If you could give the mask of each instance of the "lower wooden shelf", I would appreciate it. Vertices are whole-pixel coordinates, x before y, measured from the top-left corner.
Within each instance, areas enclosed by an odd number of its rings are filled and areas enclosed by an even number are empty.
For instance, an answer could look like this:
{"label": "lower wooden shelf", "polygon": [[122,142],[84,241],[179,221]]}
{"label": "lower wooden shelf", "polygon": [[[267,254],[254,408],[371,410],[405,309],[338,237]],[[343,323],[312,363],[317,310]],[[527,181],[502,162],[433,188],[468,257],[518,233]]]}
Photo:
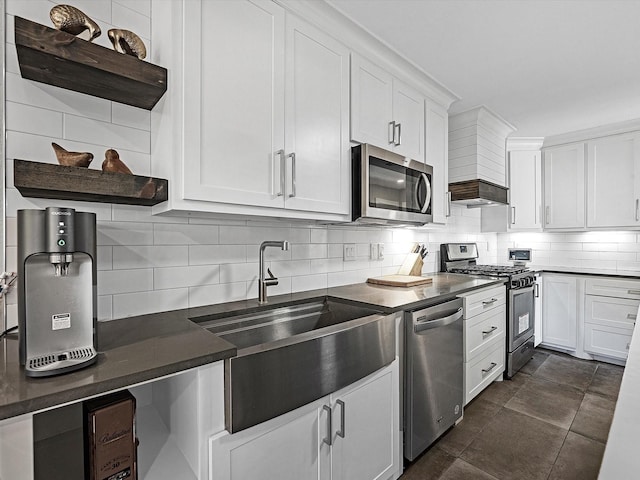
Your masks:
{"label": "lower wooden shelf", "polygon": [[168,196],[168,181],[165,179],[117,173],[103,172],[99,170],[77,167],[64,166],[16,159],[14,163],[14,184],[23,196],[28,197],[124,204],[151,206],[167,200]]}

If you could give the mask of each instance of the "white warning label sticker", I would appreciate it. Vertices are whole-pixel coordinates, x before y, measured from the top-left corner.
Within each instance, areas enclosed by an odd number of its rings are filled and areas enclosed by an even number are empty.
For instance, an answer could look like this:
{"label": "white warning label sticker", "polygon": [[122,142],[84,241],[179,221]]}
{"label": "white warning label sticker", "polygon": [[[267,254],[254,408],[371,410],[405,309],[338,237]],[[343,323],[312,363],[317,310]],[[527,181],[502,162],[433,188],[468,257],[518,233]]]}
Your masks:
{"label": "white warning label sticker", "polygon": [[56,330],[67,329],[71,327],[71,318],[70,313],[64,313],[62,314],[56,314],[52,315],[52,330]]}

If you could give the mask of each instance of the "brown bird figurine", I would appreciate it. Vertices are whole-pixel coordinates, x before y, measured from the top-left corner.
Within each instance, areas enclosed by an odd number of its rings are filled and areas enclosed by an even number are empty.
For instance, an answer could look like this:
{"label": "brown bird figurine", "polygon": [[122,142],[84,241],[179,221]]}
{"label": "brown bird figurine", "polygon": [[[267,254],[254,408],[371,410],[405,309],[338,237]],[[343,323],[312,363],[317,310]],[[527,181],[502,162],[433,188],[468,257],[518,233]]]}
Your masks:
{"label": "brown bird figurine", "polygon": [[101,35],[101,30],[95,21],[90,18],[80,10],[72,6],[63,4],[54,6],[50,11],[50,17],[55,27],[60,30],[76,36],[89,29],[89,42]]}
{"label": "brown bird figurine", "polygon": [[70,152],[57,144],[52,142],[52,145],[59,164],[65,166],[88,167],[94,157],[92,153],[88,152]]}
{"label": "brown bird figurine", "polygon": [[110,29],[108,32],[108,36],[114,48],[117,52],[134,56],[140,59],[144,59],[146,56],[146,47],[140,38],[134,33],[128,30],[122,29]]}
{"label": "brown bird figurine", "polygon": [[113,149],[108,149],[105,153],[105,159],[102,164],[102,171],[107,172],[121,173],[128,174],[132,174],[131,170],[120,160],[119,155],[117,151]]}

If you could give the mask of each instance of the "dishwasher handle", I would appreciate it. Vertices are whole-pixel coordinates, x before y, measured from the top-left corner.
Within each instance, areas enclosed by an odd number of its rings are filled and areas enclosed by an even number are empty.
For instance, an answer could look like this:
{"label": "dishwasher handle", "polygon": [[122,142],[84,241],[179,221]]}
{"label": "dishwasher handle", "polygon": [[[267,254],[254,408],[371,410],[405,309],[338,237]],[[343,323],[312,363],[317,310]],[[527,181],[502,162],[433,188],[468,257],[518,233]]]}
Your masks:
{"label": "dishwasher handle", "polygon": [[426,320],[419,320],[425,317],[420,317],[417,322],[414,323],[414,332],[417,333],[451,324],[463,317],[463,308],[459,307],[456,312],[450,315],[443,317],[434,319]]}

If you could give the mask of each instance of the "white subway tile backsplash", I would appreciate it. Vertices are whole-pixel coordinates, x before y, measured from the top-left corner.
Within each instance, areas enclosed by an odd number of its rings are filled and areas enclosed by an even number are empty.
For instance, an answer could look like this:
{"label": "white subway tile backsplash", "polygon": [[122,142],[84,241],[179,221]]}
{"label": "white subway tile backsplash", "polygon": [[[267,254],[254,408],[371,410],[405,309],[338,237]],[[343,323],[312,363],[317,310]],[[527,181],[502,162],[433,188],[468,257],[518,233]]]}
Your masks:
{"label": "white subway tile backsplash", "polygon": [[189,265],[227,264],[228,263],[243,263],[247,261],[247,247],[244,245],[189,245]]}
{"label": "white subway tile backsplash", "polygon": [[344,263],[341,256],[340,258],[320,259],[310,260],[310,273],[315,274],[344,271]]}
{"label": "white subway tile backsplash", "polygon": [[73,6],[79,9],[95,21],[101,28],[103,37],[107,35],[107,31],[103,24],[104,23],[112,24],[111,5],[111,0],[73,0]]}
{"label": "white subway tile backsplash", "polygon": [[327,258],[328,252],[327,244],[292,244],[291,247],[291,259],[294,260],[304,259],[321,258]]}
{"label": "white subway tile backsplash", "polygon": [[372,269],[367,269],[328,273],[328,287],[338,286],[355,283],[365,282],[367,278],[381,276],[381,268],[376,268]]}
{"label": "white subway tile backsplash", "polygon": [[220,228],[216,225],[196,225],[194,224],[182,225],[177,229],[175,225],[167,224],[153,224],[153,233],[154,243],[158,245],[165,244],[185,245],[202,244],[217,244],[218,242]]}
{"label": "white subway tile backsplash", "polygon": [[17,218],[13,217],[9,217],[5,219],[5,231],[6,229],[5,236],[6,234],[5,242],[6,246],[17,246]]}
{"label": "white subway tile backsplash", "polygon": [[18,311],[17,304],[7,304],[6,309],[6,328],[11,328],[18,325]]}
{"label": "white subway tile backsplash", "polygon": [[328,230],[325,228],[321,229],[317,228],[312,228],[310,231],[310,242],[312,243],[327,244],[329,235],[328,234]]}
{"label": "white subway tile backsplash", "polygon": [[112,295],[107,295],[103,296],[97,296],[97,313],[99,321],[110,320],[113,318],[112,301]]}
{"label": "white subway tile backsplash", "polygon": [[7,73],[15,74],[20,75],[19,63],[18,60],[17,53],[16,49],[12,46],[8,46],[5,50],[5,69]]}
{"label": "white subway tile backsplash", "polygon": [[311,260],[293,260],[291,261],[278,261],[270,262],[270,267],[275,277],[286,277],[302,275],[307,275],[314,272],[311,271]]}
{"label": "white subway tile backsplash", "polygon": [[178,288],[180,289],[162,290],[116,295],[113,296],[113,318],[119,318],[171,310],[188,308],[189,304],[188,300],[189,292],[187,288]]}
{"label": "white subway tile backsplash", "polygon": [[125,222],[105,222],[99,224],[97,230],[97,245],[153,245],[154,241],[154,233],[152,224]]}
{"label": "white subway tile backsplash", "polygon": [[8,15],[13,15],[18,16],[46,25],[51,25],[51,21],[49,17],[50,10],[54,4],[51,3],[47,0],[6,0],[5,8]]}
{"label": "white subway tile backsplash", "polygon": [[142,130],[150,131],[150,111],[135,107],[114,102],[112,104],[112,116],[111,121],[116,124]]}
{"label": "white subway tile backsplash", "polygon": [[6,191],[6,215],[9,217],[17,217],[17,209],[43,209],[50,206],[54,206],[74,208],[78,211],[95,213],[97,217],[97,222],[111,220],[111,205],[92,202],[79,202],[63,200],[32,198],[23,197],[18,191],[10,187]]}
{"label": "white subway tile backsplash", "polygon": [[113,250],[111,246],[97,246],[97,270],[111,270],[113,267]]}
{"label": "white subway tile backsplash", "polygon": [[189,252],[187,246],[132,246],[113,246],[113,269],[151,268],[158,267],[185,266],[189,264]]}
{"label": "white subway tile backsplash", "polygon": [[343,244],[327,244],[328,246],[328,252],[327,254],[328,258],[343,258],[344,254],[344,248]]}
{"label": "white subway tile backsplash", "polygon": [[214,285],[197,286],[189,288],[189,307],[195,307],[204,305],[221,303],[233,301],[244,300],[247,298],[247,282],[238,282],[236,283],[230,283]]}
{"label": "white subway tile backsplash", "polygon": [[204,285],[216,284],[220,283],[220,265],[204,265],[202,266],[168,267],[164,268],[154,268],[153,277],[154,289],[159,290],[174,288],[189,287]]}
{"label": "white subway tile backsplash", "polygon": [[328,274],[315,274],[313,275],[306,275],[296,276],[292,281],[291,288],[292,286],[292,293],[311,290],[327,288],[328,284]]}
{"label": "white subway tile backsplash", "polygon": [[[237,264],[225,264],[219,266],[220,272],[220,283],[233,283],[245,281],[250,281],[255,279],[258,277],[259,269],[259,263],[239,263]],[[280,277],[280,272],[274,272],[274,275]]]}
{"label": "white subway tile backsplash", "polygon": [[120,154],[120,158],[127,164],[127,158],[121,150],[128,150],[148,154],[150,153],[150,131],[135,129],[102,121],[94,120],[70,114],[65,114],[64,121],[64,138],[66,139],[95,144],[118,150]]}
{"label": "white subway tile backsplash", "polygon": [[[140,222],[161,223],[187,224],[189,219],[185,217],[169,216],[153,216],[150,208],[145,206],[127,205],[114,204],[112,207],[112,219],[115,221]],[[176,227],[177,229],[181,227]]]}
{"label": "white subway tile backsplash", "polygon": [[149,269],[136,269],[132,270],[111,270],[98,272],[98,295],[109,295],[145,291],[153,290],[153,270]]}
{"label": "white subway tile backsplash", "polygon": [[44,109],[8,101],[6,104],[6,129],[9,131],[15,131],[53,137],[62,137],[62,120],[63,114],[52,110]]}
{"label": "white subway tile backsplash", "polygon": [[[21,78],[19,74],[6,73],[6,99],[10,101],[83,117],[90,119],[109,121],[111,117],[111,101],[49,85]],[[87,142],[86,138],[78,141]]]}
{"label": "white subway tile backsplash", "polygon": [[114,0],[113,3],[117,3],[126,6],[147,17],[151,17],[151,0]]}
{"label": "white subway tile backsplash", "polygon": [[140,37],[147,39],[151,38],[150,19],[149,17],[129,7],[129,2],[126,6],[120,3],[114,2],[112,4],[112,23],[120,28],[130,30],[137,34]]}

